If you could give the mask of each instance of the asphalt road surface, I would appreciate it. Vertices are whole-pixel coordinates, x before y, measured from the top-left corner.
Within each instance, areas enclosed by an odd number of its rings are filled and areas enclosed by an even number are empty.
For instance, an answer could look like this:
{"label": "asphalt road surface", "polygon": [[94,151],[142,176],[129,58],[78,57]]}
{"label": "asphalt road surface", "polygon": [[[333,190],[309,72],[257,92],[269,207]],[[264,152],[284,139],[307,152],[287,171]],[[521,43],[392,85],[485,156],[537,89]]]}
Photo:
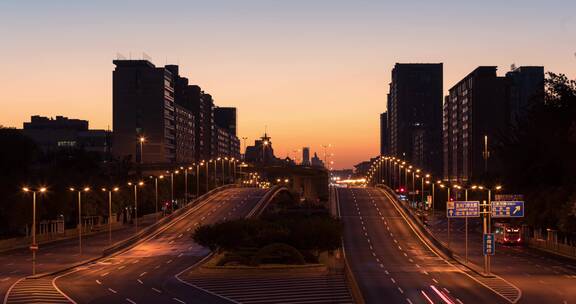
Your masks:
{"label": "asphalt road surface", "polygon": [[236,188],[223,191],[212,196],[209,201],[188,217],[176,223],[150,240],[144,242],[125,252],[73,270],[52,279],[52,284],[77,303],[230,303],[222,299],[187,285],[175,276],[181,272],[199,262],[209,254],[208,250],[194,243],[191,236],[195,228],[201,225],[229,219],[244,217],[249,213],[264,194],[266,190],[254,188]]}
{"label": "asphalt road surface", "polygon": [[346,255],[352,270],[367,303],[507,303],[504,299],[479,283],[437,255],[426,246],[411,229],[405,220],[381,191],[373,188],[337,188],[341,218],[344,223],[344,243]]}
{"label": "asphalt road surface", "polygon": [[[496,244],[496,251],[492,259],[492,271],[519,287],[522,291],[522,297],[519,303],[576,303],[576,261],[533,249],[521,246],[509,246],[501,244]],[[477,265],[483,266],[482,245],[482,233],[480,219],[469,219],[469,233],[468,237],[469,245],[469,261]],[[465,257],[465,219],[451,219],[451,249],[461,256]],[[446,217],[438,216],[430,222],[432,232],[441,240],[446,243],[448,238]]]}

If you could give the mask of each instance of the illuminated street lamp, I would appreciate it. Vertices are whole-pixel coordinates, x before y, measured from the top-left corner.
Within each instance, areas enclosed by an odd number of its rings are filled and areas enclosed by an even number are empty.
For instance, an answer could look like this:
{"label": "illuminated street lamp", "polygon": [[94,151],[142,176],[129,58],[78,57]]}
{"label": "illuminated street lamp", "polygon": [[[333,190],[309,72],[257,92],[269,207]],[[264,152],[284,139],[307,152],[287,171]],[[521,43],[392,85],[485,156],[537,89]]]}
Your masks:
{"label": "illuminated street lamp", "polygon": [[143,162],[143,144],[146,140],[146,138],[142,136],[137,140],[139,140],[140,150],[140,164],[144,163]]}
{"label": "illuminated street lamp", "polygon": [[163,179],[164,177],[164,175],[160,175],[158,176],[150,176],[150,179],[154,179],[155,183],[155,207],[156,221],[158,221],[158,212],[159,200],[158,183],[158,179]]}
{"label": "illuminated street lamp", "polygon": [[81,193],[90,191],[89,187],[80,188],[76,189],[72,187],[68,189],[72,192],[77,192],[78,202],[78,228],[79,246],[79,250],[81,256],[82,254],[82,228],[81,207]]}
{"label": "illuminated street lamp", "polygon": [[111,236],[112,226],[112,192],[116,192],[120,189],[117,187],[113,187],[115,188],[102,188],[101,190],[104,192],[108,192],[108,228],[109,244],[111,244],[111,240],[112,240]]}
{"label": "illuminated street lamp", "polygon": [[129,186],[133,186],[134,192],[134,218],[136,234],[138,231],[138,197],[137,192],[138,194],[137,187],[140,186],[144,186],[144,182],[140,181],[141,182],[135,183],[129,182],[128,184]]}
{"label": "illuminated street lamp", "polygon": [[37,189],[32,189],[27,187],[23,187],[22,190],[25,192],[32,192],[32,204],[33,208],[32,213],[33,214],[32,219],[32,225],[31,229],[32,233],[32,242],[30,248],[32,252],[32,275],[36,275],[36,252],[38,249],[38,245],[36,242],[36,192],[45,193],[47,189],[45,187],[41,187]]}

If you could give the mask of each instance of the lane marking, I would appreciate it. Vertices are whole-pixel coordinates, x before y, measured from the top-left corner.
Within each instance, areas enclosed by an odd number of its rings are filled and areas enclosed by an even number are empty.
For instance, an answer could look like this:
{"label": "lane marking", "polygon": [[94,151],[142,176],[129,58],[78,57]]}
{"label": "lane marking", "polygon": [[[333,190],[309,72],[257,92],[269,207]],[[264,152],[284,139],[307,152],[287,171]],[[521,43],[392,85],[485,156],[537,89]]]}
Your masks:
{"label": "lane marking", "polygon": [[109,291],[115,294],[117,294],[117,291],[113,290],[115,289],[109,288],[108,289]]}

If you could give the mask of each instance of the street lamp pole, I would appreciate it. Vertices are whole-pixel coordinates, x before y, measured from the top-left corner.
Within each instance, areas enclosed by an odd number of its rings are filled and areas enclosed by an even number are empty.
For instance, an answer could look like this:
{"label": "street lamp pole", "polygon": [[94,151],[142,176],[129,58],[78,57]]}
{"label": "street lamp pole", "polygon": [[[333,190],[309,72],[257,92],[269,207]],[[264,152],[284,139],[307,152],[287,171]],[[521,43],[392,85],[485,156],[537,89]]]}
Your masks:
{"label": "street lamp pole", "polygon": [[143,164],[143,144],[145,141],[145,137],[139,137],[140,153],[140,164]]}
{"label": "street lamp pole", "polygon": [[80,189],[76,190],[75,188],[70,188],[69,190],[73,192],[77,191],[78,204],[78,227],[79,247],[79,252],[81,256],[82,254],[82,230],[81,205],[82,207],[81,200],[81,195],[82,191],[87,192],[91,189],[89,187],[85,187],[82,189],[78,188]]}
{"label": "street lamp pole", "polygon": [[44,186],[36,190],[32,190],[28,187],[24,187],[23,190],[25,192],[32,192],[32,204],[33,208],[32,213],[32,225],[31,229],[32,235],[32,242],[30,248],[32,252],[32,275],[36,275],[36,251],[38,250],[38,246],[36,242],[36,193],[38,192],[43,193],[47,190]]}

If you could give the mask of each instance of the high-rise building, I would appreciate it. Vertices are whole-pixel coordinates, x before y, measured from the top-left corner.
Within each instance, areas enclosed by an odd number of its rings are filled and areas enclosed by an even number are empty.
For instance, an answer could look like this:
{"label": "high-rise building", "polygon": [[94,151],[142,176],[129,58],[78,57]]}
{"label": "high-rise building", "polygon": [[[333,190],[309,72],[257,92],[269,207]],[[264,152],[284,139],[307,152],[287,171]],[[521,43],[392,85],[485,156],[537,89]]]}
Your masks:
{"label": "high-rise building", "polygon": [[233,135],[233,136],[237,136],[237,111],[235,107],[215,107],[214,110],[214,121],[217,126],[227,129],[229,133]]}
{"label": "high-rise building", "polygon": [[380,155],[386,155],[389,153],[388,130],[388,117],[387,112],[384,112],[380,114]]}
{"label": "high-rise building", "polygon": [[313,157],[311,159],[311,166],[314,167],[324,167],[325,165],[323,161],[318,157],[317,153],[314,153]]}
{"label": "high-rise building", "polygon": [[[174,86],[175,76],[170,70],[163,67],[157,67],[147,60],[113,60],[116,67],[113,73],[113,154],[118,157],[130,157],[138,162],[149,163],[176,163],[176,142]],[[140,145],[139,138],[145,138],[145,142]],[[139,151],[142,146],[143,151]]]}
{"label": "high-rise building", "polygon": [[300,163],[304,166],[310,166],[310,148],[308,147],[303,147],[302,150],[302,163]]}
{"label": "high-rise building", "polygon": [[416,166],[434,174],[440,174],[442,170],[442,121],[443,63],[397,63],[392,71],[392,78],[387,103],[387,113],[389,154],[403,159]]}
{"label": "high-rise building", "polygon": [[544,67],[540,66],[523,66],[514,69],[506,73],[506,77],[510,82],[510,88],[509,92],[510,102],[510,123],[515,124],[525,116],[532,106],[539,103],[543,103],[544,99]]}
{"label": "high-rise building", "polygon": [[497,77],[497,66],[482,66],[477,68],[456,84],[450,89],[443,106],[443,129],[444,179],[459,182],[473,182],[498,173],[500,163],[493,150],[499,144],[501,139],[509,134],[511,126],[520,118],[524,116],[527,110],[534,104],[543,102],[544,94],[544,67],[520,67],[507,73],[505,77]]}

